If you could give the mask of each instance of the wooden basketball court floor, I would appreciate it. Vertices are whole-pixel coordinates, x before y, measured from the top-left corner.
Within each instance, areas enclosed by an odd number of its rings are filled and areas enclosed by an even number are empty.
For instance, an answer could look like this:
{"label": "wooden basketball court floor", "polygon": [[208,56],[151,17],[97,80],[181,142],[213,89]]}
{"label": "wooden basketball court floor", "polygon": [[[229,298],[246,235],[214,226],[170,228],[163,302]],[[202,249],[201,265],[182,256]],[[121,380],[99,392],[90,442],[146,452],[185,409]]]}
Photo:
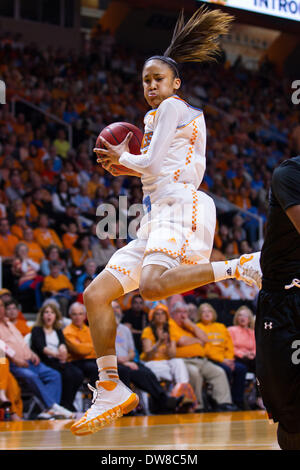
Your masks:
{"label": "wooden basketball court floor", "polygon": [[158,416],[124,417],[113,424],[104,428],[95,434],[81,437],[73,435],[69,429],[73,421],[69,420],[6,422],[0,422],[0,450],[160,450],[279,450],[276,438],[277,425],[270,423],[264,411],[244,411],[246,412],[163,415]]}

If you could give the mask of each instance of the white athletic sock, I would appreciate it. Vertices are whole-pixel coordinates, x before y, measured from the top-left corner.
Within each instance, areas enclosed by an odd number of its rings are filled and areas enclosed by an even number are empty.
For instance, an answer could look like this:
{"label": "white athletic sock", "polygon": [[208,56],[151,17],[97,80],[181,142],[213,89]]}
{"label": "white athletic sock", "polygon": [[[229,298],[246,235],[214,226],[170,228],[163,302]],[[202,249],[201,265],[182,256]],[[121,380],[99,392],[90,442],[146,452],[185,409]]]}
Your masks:
{"label": "white athletic sock", "polygon": [[238,259],[234,259],[232,260],[213,262],[211,264],[213,269],[215,281],[216,282],[227,279],[231,278],[235,278],[235,274],[237,263],[238,263]]}
{"label": "white athletic sock", "polygon": [[115,355],[108,355],[98,358],[96,361],[98,368],[99,376],[99,380],[100,382],[107,381],[114,381],[119,380],[118,370],[117,365],[117,356]]}

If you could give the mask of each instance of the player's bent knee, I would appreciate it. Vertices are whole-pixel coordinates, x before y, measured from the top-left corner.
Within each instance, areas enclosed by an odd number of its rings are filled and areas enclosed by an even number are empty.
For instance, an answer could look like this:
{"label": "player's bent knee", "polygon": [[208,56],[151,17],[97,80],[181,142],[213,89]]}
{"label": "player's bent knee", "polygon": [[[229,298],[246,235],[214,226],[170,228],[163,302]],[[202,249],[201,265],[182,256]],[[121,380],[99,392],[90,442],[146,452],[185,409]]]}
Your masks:
{"label": "player's bent knee", "polygon": [[162,291],[160,287],[157,283],[145,282],[144,284],[144,282],[140,284],[139,288],[140,294],[144,300],[154,301],[158,300],[162,300],[161,299],[163,295]]}
{"label": "player's bent knee", "polygon": [[111,296],[109,290],[101,289],[95,285],[90,284],[84,291],[83,294],[83,300],[86,307],[89,308],[89,306],[96,305],[102,305],[109,304],[114,300],[113,295],[113,293]]}

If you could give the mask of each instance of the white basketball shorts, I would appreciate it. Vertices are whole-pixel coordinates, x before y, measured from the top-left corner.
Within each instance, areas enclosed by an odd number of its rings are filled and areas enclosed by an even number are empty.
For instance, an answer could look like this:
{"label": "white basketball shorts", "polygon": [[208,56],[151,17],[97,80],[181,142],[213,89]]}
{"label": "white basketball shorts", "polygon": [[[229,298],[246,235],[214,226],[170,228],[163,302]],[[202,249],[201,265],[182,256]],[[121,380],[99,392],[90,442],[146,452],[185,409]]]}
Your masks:
{"label": "white basketball shorts", "polygon": [[174,183],[166,186],[154,201],[148,195],[143,202],[146,213],[141,220],[140,227],[137,233],[137,238],[132,241],[122,248],[115,252],[105,268],[119,280],[124,290],[124,294],[138,288],[142,269],[145,265],[154,264],[161,265],[170,268],[185,264],[201,264],[209,262],[214,239],[216,220],[216,209],[213,199],[203,192],[195,190],[194,186],[188,184]]}

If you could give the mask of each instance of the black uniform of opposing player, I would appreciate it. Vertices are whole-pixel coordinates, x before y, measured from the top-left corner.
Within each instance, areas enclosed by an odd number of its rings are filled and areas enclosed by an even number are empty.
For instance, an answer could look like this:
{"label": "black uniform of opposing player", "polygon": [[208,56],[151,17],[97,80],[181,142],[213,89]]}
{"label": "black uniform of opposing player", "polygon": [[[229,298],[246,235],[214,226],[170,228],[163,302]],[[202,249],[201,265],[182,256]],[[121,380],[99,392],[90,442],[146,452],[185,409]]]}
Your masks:
{"label": "black uniform of opposing player", "polygon": [[257,348],[257,368],[256,373],[263,400],[270,417],[279,422],[278,431],[278,441],[281,448],[286,449],[300,449],[300,286],[297,282],[300,278],[300,156],[285,161],[274,171],[271,185],[269,210],[267,222],[267,231],[261,255],[262,281],[262,288],[259,295],[255,329]]}

